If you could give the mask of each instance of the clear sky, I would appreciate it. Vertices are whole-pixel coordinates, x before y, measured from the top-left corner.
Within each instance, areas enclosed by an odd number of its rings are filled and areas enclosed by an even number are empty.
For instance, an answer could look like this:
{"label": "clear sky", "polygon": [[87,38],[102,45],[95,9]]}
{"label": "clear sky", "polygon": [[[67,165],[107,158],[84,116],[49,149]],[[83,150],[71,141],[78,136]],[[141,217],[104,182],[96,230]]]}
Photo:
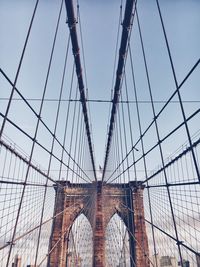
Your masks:
{"label": "clear sky", "polygon": [[[105,1],[79,0],[86,68],[89,99],[103,99],[110,100],[111,92],[118,24],[121,1],[114,0]],[[59,11],[60,1],[40,0],[30,38],[18,80],[17,87],[26,98],[40,98],[43,86],[55,28],[56,19]],[[179,0],[173,1],[160,1],[161,7],[179,84],[199,57],[200,40],[199,35],[200,19],[199,15],[200,9],[200,2],[193,0]],[[138,10],[143,36],[154,100],[166,100],[175,89],[157,10],[155,0],[139,0],[138,5]],[[1,36],[0,45],[0,55],[1,67],[13,82],[22,48],[35,1],[0,0],[0,32]],[[90,103],[90,108],[96,161],[96,165],[103,165],[109,110],[109,103]],[[49,78],[48,88],[46,98],[57,98],[61,79],[61,74],[69,31],[66,22],[66,12],[64,6],[62,14],[51,74]],[[149,100],[140,43],[138,35],[138,28],[134,25],[132,30],[131,45],[133,53],[139,100]],[[35,126],[35,119],[25,106],[16,101],[12,106],[9,115],[18,124],[31,133]],[[178,104],[170,104],[159,121],[162,136],[182,120]],[[181,90],[183,100],[200,100],[199,86],[199,66],[192,77]],[[140,103],[142,126],[144,130],[153,117],[150,104]],[[42,117],[52,129],[53,123],[55,103],[45,103]],[[165,146],[166,157],[187,139],[185,134],[177,135],[179,143],[171,142]],[[16,135],[8,126],[5,133],[26,150],[28,146],[24,141],[23,136]],[[10,88],[4,78],[0,75],[1,97],[8,97]],[[135,134],[134,141],[139,137],[134,104],[131,108],[133,122],[132,126]],[[188,115],[198,107],[199,103],[185,103],[185,108]],[[66,86],[69,86],[72,66],[72,56],[70,56],[66,81]],[[147,148],[154,142],[155,133],[151,132],[145,141]],[[127,62],[127,83],[131,92],[130,62]],[[191,124],[191,132],[194,133],[198,128],[195,119]],[[48,146],[48,138],[45,138],[45,132],[41,132],[41,140]],[[156,158],[149,164],[149,169],[158,164]],[[5,100],[1,102],[1,111],[5,112],[6,102]],[[156,112],[161,108],[163,104],[156,104]],[[31,102],[34,107],[38,110],[38,102]],[[61,124],[58,135],[64,131]],[[130,92],[130,99],[134,100],[134,95]],[[125,1],[121,2],[124,12]],[[67,93],[62,97],[67,99]],[[81,56],[84,53],[81,48]],[[62,112],[64,113],[64,106]]]}

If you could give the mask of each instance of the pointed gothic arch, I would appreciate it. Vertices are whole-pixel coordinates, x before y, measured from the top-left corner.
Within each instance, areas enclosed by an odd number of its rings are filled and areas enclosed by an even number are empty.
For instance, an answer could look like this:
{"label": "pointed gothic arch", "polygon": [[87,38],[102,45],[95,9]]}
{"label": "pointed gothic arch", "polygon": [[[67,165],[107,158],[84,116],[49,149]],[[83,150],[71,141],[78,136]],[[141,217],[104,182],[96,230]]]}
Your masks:
{"label": "pointed gothic arch", "polygon": [[70,230],[74,222],[79,215],[84,213],[92,227],[93,233],[93,261],[92,266],[97,267],[105,267],[105,234],[106,228],[114,214],[118,214],[124,222],[129,233],[129,242],[131,262],[130,266],[144,267],[143,266],[149,267],[150,265],[148,257],[148,243],[144,218],[143,195],[143,188],[139,183],[131,182],[124,185],[114,184],[108,184],[100,182],[88,184],[71,184],[68,182],[59,182],[63,186],[56,186],[55,214],[56,215],[53,221],[52,232],[49,248],[51,252],[48,258],[48,267],[66,267],[66,262],[68,250],[68,240]]}
{"label": "pointed gothic arch", "polygon": [[129,238],[129,234],[126,226],[123,220],[117,211],[116,211],[111,218],[109,222],[106,227],[105,236],[106,241],[105,248],[106,267],[111,266],[122,266],[131,267],[130,262],[131,258],[130,253]]}
{"label": "pointed gothic arch", "polygon": [[67,243],[68,241],[68,250],[66,254],[67,259],[66,260],[67,265],[65,266],[92,266],[93,243],[93,233],[91,224],[83,212],[81,212],[76,218],[71,226],[68,236]]}
{"label": "pointed gothic arch", "polygon": [[92,228],[94,217],[92,213],[88,211],[95,203],[91,203],[91,195],[93,191],[94,184],[89,184],[91,185],[86,184],[75,186],[72,184],[64,182],[59,183],[63,186],[56,185],[55,187],[56,193],[54,214],[57,214],[53,220],[52,231],[50,242],[49,250],[52,250],[51,255],[48,259],[48,263],[47,266],[66,266],[67,257],[68,249],[69,234],[72,227],[76,219],[82,214],[86,217]]}

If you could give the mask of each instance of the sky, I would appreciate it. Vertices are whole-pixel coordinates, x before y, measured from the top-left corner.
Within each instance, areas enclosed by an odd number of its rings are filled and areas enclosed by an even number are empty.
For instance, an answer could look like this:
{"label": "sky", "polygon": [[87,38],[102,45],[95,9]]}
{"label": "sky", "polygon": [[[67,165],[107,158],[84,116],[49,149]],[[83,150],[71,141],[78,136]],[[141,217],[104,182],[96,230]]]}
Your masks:
{"label": "sky", "polygon": [[[88,99],[110,100],[113,87],[113,72],[115,77],[114,64],[118,24],[120,12],[120,1],[101,1],[81,0],[79,4],[84,51],[80,50],[82,56],[84,53],[87,78]],[[199,1],[176,0],[178,1],[160,1],[161,8],[178,81],[180,83],[190,69],[195,63],[199,55],[200,38],[198,32],[200,21],[199,15],[200,5]],[[53,39],[53,34],[60,5],[60,1],[50,1],[40,0],[37,12],[17,84],[17,86],[25,97],[41,98],[41,89],[44,84],[44,79],[47,68],[47,64]],[[141,0],[138,4],[138,9],[148,65],[154,100],[165,100],[171,95],[175,88],[156,6],[154,0],[147,1]],[[0,53],[1,67],[13,82],[16,71],[35,1],[28,1],[0,0],[0,32],[2,37],[0,43],[1,48]],[[107,126],[109,115],[109,103],[90,103],[90,108],[92,127],[92,132],[96,162],[96,166],[103,165],[107,132]],[[63,9],[53,63],[52,71],[50,75],[46,97],[53,98],[58,97],[58,84],[60,84],[61,72],[69,31],[66,22],[65,6]],[[141,101],[149,99],[141,51],[137,26],[133,26],[131,42],[135,67],[135,72],[138,88],[138,97]],[[11,106],[10,117],[30,133],[34,130],[36,121],[26,107],[16,102]],[[161,136],[165,134],[179,123],[182,119],[178,105],[171,103],[161,117],[160,122]],[[198,67],[192,76],[181,90],[183,100],[200,100],[198,86],[199,82]],[[152,112],[150,104],[140,104],[142,125],[143,130],[152,119]],[[53,103],[44,105],[43,117],[52,129],[55,113],[47,112],[53,109]],[[166,156],[171,153],[186,140],[185,134],[181,134],[180,142],[175,145],[173,141],[165,145]],[[0,84],[2,88],[0,97],[8,97],[10,88],[4,78],[1,75]],[[19,145],[26,149],[22,136],[17,135],[7,126],[7,135],[12,139],[17,139]],[[135,141],[139,137],[135,108],[132,107],[133,127],[135,134]],[[199,103],[186,103],[184,107],[188,115],[198,107]],[[154,141],[155,133],[153,129],[145,142],[147,149]],[[69,60],[66,82],[68,87],[72,66],[72,55]],[[127,62],[127,83],[131,91],[130,62]],[[192,134],[199,130],[195,120],[191,125]],[[41,139],[49,147],[48,139],[43,131]],[[150,169],[157,165],[157,159],[151,160]],[[1,101],[2,112],[5,112],[6,101]],[[163,103],[155,105],[157,112],[162,107]],[[39,107],[37,102],[31,102],[37,111]],[[122,14],[126,3],[122,0]],[[135,99],[132,93],[129,99]],[[58,134],[63,132],[62,127]],[[119,39],[122,34],[120,29]],[[79,34],[79,42],[81,47],[80,36]]]}

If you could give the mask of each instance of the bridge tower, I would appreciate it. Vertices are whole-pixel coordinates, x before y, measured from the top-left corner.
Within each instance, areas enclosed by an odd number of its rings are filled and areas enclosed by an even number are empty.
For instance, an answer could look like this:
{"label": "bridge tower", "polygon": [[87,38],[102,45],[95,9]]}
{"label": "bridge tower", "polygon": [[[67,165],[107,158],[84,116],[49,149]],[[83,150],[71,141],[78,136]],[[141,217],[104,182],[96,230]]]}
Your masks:
{"label": "bridge tower", "polygon": [[131,267],[135,266],[140,267],[146,267],[150,266],[148,258],[149,253],[147,236],[144,219],[143,194],[144,187],[139,184],[141,183],[132,182],[125,184],[107,184],[100,182],[96,182],[89,184],[72,184],[68,182],[60,182],[55,187],[56,192],[54,212],[57,214],[53,222],[49,248],[51,252],[48,259],[48,267],[55,267],[53,266],[63,267],[67,267],[68,242],[69,233],[74,221],[80,214],[84,214],[87,218],[91,225],[93,233],[93,267],[105,267],[105,232],[108,224],[113,215],[117,213],[121,218],[128,229],[131,263]]}

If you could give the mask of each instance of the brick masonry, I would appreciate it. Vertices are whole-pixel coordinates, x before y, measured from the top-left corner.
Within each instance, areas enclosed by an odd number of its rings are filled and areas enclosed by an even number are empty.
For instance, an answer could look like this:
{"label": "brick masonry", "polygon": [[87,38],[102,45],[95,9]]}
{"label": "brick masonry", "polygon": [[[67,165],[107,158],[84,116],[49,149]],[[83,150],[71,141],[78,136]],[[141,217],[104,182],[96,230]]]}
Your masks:
{"label": "brick masonry", "polygon": [[68,239],[69,233],[74,221],[82,213],[86,216],[90,223],[93,231],[93,267],[105,267],[105,234],[106,228],[112,216],[116,213],[121,217],[128,229],[129,233],[129,239],[131,259],[131,266],[144,267],[149,267],[150,265],[148,258],[149,252],[148,247],[148,243],[144,218],[143,195],[143,187],[139,186],[136,186],[135,182],[131,182],[128,184],[105,184],[100,182],[88,184],[72,184],[68,182],[60,182],[62,186],[55,186],[56,192],[56,197],[55,201],[54,214],[60,214],[53,220],[52,230],[49,247],[50,253],[47,266],[50,267],[66,267],[66,263],[68,248]]}

